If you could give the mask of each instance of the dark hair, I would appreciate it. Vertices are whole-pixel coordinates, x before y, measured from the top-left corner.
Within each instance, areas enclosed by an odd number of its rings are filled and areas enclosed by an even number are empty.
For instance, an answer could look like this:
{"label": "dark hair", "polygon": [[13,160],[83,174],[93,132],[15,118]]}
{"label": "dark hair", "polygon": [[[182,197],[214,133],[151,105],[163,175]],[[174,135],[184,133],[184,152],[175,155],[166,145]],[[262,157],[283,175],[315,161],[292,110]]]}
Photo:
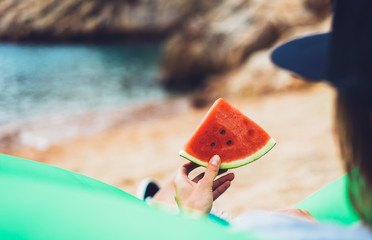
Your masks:
{"label": "dark hair", "polygon": [[[351,1],[345,0],[340,0],[336,2],[336,8],[333,21],[328,56],[327,74],[326,78],[335,86],[338,92],[346,99],[360,104],[354,106],[355,110],[359,114],[362,109],[367,108],[372,109],[372,68],[370,65],[372,54],[372,14],[371,16],[372,1],[368,0],[355,0]],[[360,110],[358,106],[363,106]]]}
{"label": "dark hair", "polygon": [[338,136],[341,155],[346,171],[349,172],[349,182],[347,188],[348,193],[351,204],[356,212],[364,222],[370,226],[372,226],[372,112],[370,108],[366,107],[358,101],[353,101],[338,93],[336,101],[336,110],[335,125]]}

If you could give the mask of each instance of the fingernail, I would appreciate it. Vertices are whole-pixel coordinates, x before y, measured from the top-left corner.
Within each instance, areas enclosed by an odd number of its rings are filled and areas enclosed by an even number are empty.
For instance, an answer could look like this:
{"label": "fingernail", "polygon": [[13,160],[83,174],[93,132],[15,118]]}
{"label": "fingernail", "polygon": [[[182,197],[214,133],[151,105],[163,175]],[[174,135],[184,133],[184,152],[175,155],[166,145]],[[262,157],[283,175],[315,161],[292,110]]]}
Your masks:
{"label": "fingernail", "polygon": [[217,166],[218,166],[220,161],[220,157],[218,155],[214,155],[211,160],[211,164]]}

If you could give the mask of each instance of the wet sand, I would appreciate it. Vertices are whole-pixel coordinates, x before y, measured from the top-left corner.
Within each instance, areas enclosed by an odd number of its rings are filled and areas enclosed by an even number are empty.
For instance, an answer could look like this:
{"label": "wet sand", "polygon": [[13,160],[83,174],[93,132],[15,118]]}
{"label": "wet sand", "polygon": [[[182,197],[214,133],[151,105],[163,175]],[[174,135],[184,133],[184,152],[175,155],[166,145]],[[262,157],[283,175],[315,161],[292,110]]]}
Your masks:
{"label": "wet sand", "polygon": [[[237,169],[229,170],[235,173],[236,177],[230,189],[215,202],[215,207],[235,216],[244,211],[255,209],[265,209],[276,210],[290,208],[315,191],[343,174],[343,169],[340,162],[332,128],[334,92],[327,85],[316,85],[309,88],[248,98],[227,98],[229,102],[258,123],[270,133],[277,143],[273,150],[256,162]],[[31,147],[19,147],[5,150],[1,152],[61,167],[90,176],[116,186],[134,195],[137,185],[143,178],[150,177],[155,179],[161,184],[166,183],[186,160],[178,156],[178,152],[202,119],[208,108],[194,109],[190,107],[186,98],[180,98],[160,105],[144,108],[134,113],[116,112],[123,117],[108,127],[79,136],[61,139],[42,149],[38,150]],[[87,124],[92,117],[85,116]],[[159,108],[163,111],[159,115]]]}

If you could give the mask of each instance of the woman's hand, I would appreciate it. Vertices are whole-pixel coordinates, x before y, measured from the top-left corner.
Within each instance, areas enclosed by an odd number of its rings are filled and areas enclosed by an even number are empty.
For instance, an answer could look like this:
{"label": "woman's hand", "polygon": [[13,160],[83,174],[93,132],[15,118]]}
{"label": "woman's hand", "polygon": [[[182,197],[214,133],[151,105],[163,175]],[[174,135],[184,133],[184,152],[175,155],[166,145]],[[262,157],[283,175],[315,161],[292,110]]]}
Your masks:
{"label": "woman's hand", "polygon": [[282,210],[278,212],[285,214],[286,215],[298,217],[314,222],[318,222],[310,213],[310,212],[306,210],[302,210],[297,208],[298,209],[292,209]]}
{"label": "woman's hand", "polygon": [[188,176],[190,172],[199,166],[196,164],[191,162],[186,164],[181,167],[174,181],[174,183],[176,194],[175,198],[178,205],[181,208],[189,210],[194,210],[205,213],[209,213],[215,200],[225,192],[230,186],[231,182],[234,178],[234,174],[230,173],[216,180],[214,180],[219,173],[219,168],[221,161],[219,156],[215,155],[210,161],[206,169],[205,173],[201,173],[192,180]]}

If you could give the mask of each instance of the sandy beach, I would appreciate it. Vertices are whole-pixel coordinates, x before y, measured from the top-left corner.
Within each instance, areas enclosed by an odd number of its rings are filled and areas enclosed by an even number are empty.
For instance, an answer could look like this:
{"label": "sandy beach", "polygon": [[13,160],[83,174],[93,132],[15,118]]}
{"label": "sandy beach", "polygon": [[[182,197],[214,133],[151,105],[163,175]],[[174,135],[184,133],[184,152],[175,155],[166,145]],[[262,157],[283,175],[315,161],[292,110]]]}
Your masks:
{"label": "sandy beach", "polygon": [[[247,98],[227,98],[229,102],[267,130],[278,143],[273,150],[256,162],[237,169],[229,170],[235,173],[236,177],[229,190],[215,202],[215,207],[236,216],[244,211],[255,209],[265,209],[276,210],[290,208],[315,191],[343,174],[343,169],[340,162],[332,128],[334,91],[326,85],[316,85],[302,89]],[[178,152],[198,125],[209,108],[195,109],[190,106],[186,97],[179,97],[151,107],[143,107],[137,112],[116,111],[121,117],[108,127],[79,136],[73,134],[68,138],[62,138],[41,149],[26,146],[4,149],[4,153],[46,163],[74,171],[101,180],[135,195],[137,185],[143,178],[151,177],[163,185],[175,174],[179,166],[187,161],[178,156]],[[90,116],[86,116],[86,123],[92,121]],[[105,116],[101,113],[103,121]]]}

